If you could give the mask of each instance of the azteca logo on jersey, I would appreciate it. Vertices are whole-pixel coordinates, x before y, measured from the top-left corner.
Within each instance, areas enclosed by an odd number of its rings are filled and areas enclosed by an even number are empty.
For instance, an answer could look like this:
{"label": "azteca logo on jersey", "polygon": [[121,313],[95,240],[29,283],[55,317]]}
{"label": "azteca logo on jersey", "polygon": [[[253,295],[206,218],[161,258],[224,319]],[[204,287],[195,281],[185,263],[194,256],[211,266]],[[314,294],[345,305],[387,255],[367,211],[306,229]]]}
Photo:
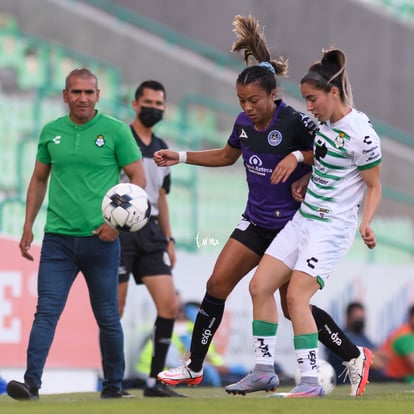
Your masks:
{"label": "azteca logo on jersey", "polygon": [[282,140],[282,134],[277,130],[272,130],[268,135],[267,139],[269,144],[272,146],[276,146],[280,144]]}
{"label": "azteca logo on jersey", "polygon": [[256,155],[251,155],[246,166],[246,167],[249,173],[264,176],[268,173],[272,173],[272,169],[263,167],[263,162],[260,157]]}
{"label": "azteca logo on jersey", "polygon": [[98,135],[95,142],[96,146],[101,147],[105,145],[104,137],[101,133],[100,135]]}

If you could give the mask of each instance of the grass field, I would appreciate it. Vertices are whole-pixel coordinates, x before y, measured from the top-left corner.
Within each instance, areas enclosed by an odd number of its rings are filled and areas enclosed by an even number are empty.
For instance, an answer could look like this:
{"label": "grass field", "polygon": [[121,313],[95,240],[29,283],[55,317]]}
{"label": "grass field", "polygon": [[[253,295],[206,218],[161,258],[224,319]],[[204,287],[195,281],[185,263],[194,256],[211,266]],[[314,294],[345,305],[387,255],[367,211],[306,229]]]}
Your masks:
{"label": "grass field", "polygon": [[[370,384],[362,397],[352,398],[347,395],[348,386],[337,386],[331,394],[324,398],[302,399],[269,398],[267,393],[256,393],[245,396],[228,396],[222,388],[179,388],[180,392],[185,393],[190,398],[176,398],[172,399],[156,398],[142,398],[142,390],[132,390],[131,393],[137,398],[117,400],[100,400],[98,393],[57,394],[53,395],[41,395],[40,401],[30,402],[21,402],[15,401],[6,396],[0,396],[0,414],[70,414],[74,413],[97,414],[113,413],[118,414],[165,414],[270,414],[353,414],[414,413],[414,385],[396,384]],[[290,390],[281,387],[277,390],[281,392]]]}

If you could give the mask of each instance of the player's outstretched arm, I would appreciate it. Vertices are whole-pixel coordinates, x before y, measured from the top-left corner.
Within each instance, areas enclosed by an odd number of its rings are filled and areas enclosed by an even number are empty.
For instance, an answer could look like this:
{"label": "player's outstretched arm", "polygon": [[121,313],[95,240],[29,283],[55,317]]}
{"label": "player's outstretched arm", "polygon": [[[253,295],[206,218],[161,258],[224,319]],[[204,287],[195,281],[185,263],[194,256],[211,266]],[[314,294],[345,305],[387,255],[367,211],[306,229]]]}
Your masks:
{"label": "player's outstretched arm", "polygon": [[180,151],[180,152],[169,150],[160,150],[154,153],[153,159],[158,166],[171,166],[180,163],[184,163],[201,166],[212,167],[220,167],[234,164],[241,155],[241,149],[231,147],[231,146],[227,144],[222,148],[199,151]]}
{"label": "player's outstretched arm", "polygon": [[169,150],[159,150],[154,153],[153,156],[154,161],[157,165],[161,167],[170,166],[176,165],[179,161],[179,154],[177,151]]}

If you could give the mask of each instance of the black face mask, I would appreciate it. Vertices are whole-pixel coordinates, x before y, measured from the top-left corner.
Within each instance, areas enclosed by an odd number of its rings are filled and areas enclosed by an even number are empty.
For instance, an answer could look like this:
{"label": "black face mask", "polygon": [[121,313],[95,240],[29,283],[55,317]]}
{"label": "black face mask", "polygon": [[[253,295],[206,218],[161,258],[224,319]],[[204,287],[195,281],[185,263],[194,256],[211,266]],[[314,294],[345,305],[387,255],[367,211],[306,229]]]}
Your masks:
{"label": "black face mask", "polygon": [[364,320],[356,320],[350,324],[350,331],[359,334],[363,333],[364,329],[364,324],[365,326]]}
{"label": "black face mask", "polygon": [[140,112],[138,116],[139,119],[145,127],[150,128],[162,119],[164,111],[156,108],[142,106]]}

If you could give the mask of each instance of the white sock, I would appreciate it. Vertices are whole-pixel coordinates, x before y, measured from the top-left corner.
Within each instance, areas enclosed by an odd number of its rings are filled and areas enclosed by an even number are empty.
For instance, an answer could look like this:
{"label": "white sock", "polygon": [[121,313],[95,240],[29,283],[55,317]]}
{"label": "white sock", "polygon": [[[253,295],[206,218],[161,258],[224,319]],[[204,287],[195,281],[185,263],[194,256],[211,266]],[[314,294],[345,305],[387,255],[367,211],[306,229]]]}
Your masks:
{"label": "white sock", "polygon": [[318,378],[318,348],[312,348],[310,349],[299,349],[295,350],[297,360],[298,364],[301,374],[301,378],[307,377],[308,378]]}

